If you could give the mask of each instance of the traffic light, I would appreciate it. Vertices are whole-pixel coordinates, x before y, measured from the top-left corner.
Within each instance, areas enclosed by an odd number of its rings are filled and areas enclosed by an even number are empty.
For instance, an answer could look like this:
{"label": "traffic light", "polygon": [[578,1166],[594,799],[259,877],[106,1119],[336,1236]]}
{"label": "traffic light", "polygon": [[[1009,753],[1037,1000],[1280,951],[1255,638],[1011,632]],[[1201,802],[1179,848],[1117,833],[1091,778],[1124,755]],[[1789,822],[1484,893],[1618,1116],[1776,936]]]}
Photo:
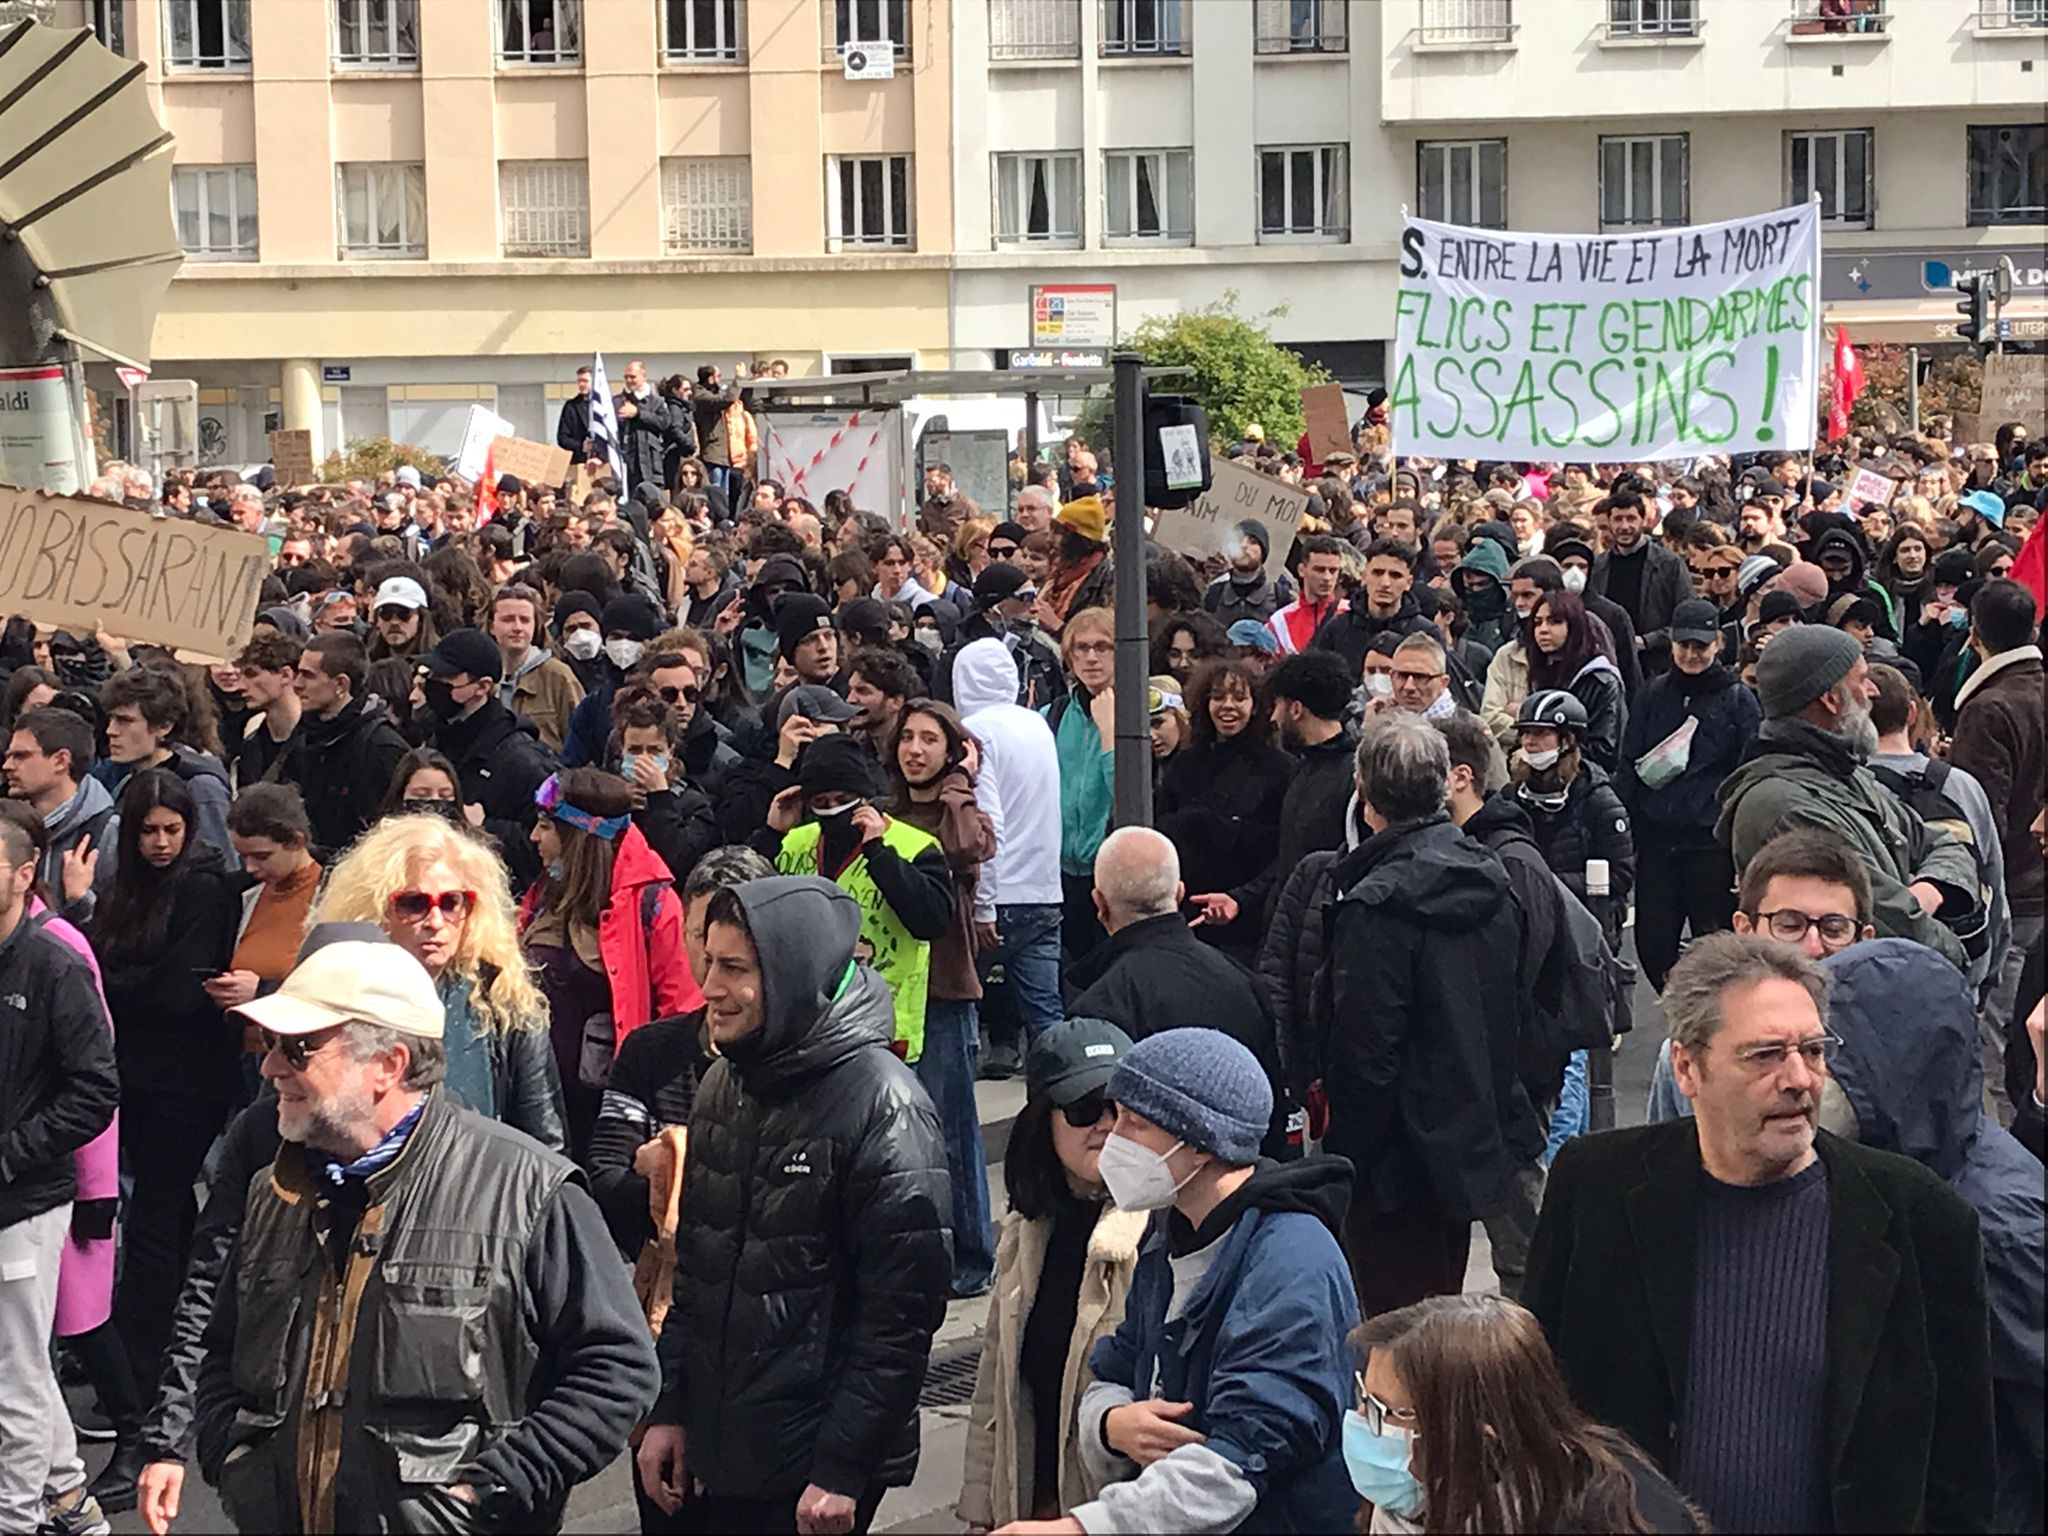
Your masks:
{"label": "traffic light", "polygon": [[1981,346],[1992,339],[1992,326],[1989,314],[1993,279],[1990,274],[1977,273],[1955,279],[1954,288],[1962,295],[1955,306],[1960,319],[1956,328],[1959,339]]}

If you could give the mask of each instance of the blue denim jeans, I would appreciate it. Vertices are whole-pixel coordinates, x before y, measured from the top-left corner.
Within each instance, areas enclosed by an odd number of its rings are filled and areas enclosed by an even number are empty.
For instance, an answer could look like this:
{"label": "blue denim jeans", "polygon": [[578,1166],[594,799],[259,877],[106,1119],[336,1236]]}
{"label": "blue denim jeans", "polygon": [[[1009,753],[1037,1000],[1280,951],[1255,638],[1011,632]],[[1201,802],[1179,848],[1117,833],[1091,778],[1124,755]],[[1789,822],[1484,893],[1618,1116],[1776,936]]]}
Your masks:
{"label": "blue denim jeans", "polygon": [[950,1184],[954,1295],[976,1295],[986,1290],[993,1278],[994,1242],[985,1153],[974,1089],[979,1028],[974,1002],[929,999],[923,1049],[915,1069],[937,1109],[944,1136]]}
{"label": "blue denim jeans", "polygon": [[979,959],[982,980],[989,993],[984,1009],[989,1021],[991,1043],[1012,1044],[1022,1051],[1046,1029],[1065,1016],[1060,985],[1062,907],[1057,904],[1019,904],[998,907],[996,924],[1001,944],[982,952]]}
{"label": "blue denim jeans", "polygon": [[1586,1133],[1589,1128],[1589,1096],[1587,1080],[1588,1055],[1585,1050],[1571,1052],[1563,1079],[1558,1105],[1550,1121],[1547,1143],[1541,1159],[1544,1166],[1549,1166],[1566,1141]]}

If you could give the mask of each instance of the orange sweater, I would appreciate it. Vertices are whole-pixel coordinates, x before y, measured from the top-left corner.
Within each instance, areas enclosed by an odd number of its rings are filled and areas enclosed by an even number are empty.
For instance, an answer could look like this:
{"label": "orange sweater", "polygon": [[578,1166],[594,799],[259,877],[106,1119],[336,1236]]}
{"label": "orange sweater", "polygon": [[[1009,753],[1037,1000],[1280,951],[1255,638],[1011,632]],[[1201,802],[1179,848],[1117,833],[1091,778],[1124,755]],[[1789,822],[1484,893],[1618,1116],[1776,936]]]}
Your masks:
{"label": "orange sweater", "polygon": [[252,971],[264,982],[280,982],[292,970],[304,932],[306,919],[321,879],[322,869],[316,861],[311,861],[296,875],[277,887],[264,886],[257,891],[255,904],[238,941],[229,969]]}

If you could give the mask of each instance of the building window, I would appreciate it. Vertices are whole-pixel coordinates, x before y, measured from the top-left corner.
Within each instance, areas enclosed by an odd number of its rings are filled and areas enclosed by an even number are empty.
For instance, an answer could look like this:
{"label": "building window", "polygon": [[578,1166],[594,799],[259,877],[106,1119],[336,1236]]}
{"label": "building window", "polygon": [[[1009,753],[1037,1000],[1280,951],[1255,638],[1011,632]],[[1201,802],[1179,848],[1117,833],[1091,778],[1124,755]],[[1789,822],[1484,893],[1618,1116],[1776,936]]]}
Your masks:
{"label": "building window", "polygon": [[1689,140],[1685,134],[1649,137],[1603,137],[1600,141],[1600,211],[1603,230],[1685,225],[1689,218]]}
{"label": "building window", "polygon": [[580,160],[506,161],[500,164],[501,249],[504,256],[580,257],[589,255],[588,176],[587,163]]}
{"label": "building window", "polygon": [[2048,223],[2048,128],[2038,123],[1968,127],[1969,223],[1974,226]]}
{"label": "building window", "polygon": [[829,247],[834,250],[863,246],[909,248],[912,244],[912,189],[910,156],[834,157],[828,161]]}
{"label": "building window", "polygon": [[343,163],[336,167],[339,211],[340,255],[343,259],[422,259],[427,253],[426,185],[424,165],[399,163]]}
{"label": "building window", "polygon": [[996,235],[998,244],[1078,245],[1081,237],[1080,195],[1080,158],[1078,154],[1000,154],[994,159]]}
{"label": "building window", "polygon": [[499,58],[501,62],[548,65],[579,63],[581,55],[581,0],[499,0]]}
{"label": "building window", "polygon": [[897,58],[907,58],[910,53],[910,24],[908,0],[823,0],[830,11],[833,43],[828,56],[838,58],[850,48],[872,50],[887,45]]}
{"label": "building window", "polygon": [[1348,190],[1346,149],[1342,145],[1268,147],[1260,149],[1260,238],[1265,241],[1304,240],[1341,240],[1348,237]]}
{"label": "building window", "polygon": [[990,56],[992,60],[1062,58],[1079,57],[1080,0],[989,0]]}
{"label": "building window", "polygon": [[1890,19],[1888,0],[1794,0],[1794,11],[1790,34],[1801,37],[1866,37],[1885,33]]}
{"label": "building window", "polygon": [[743,59],[744,0],[666,0],[663,8],[665,25],[664,57],[671,62],[736,63]]}
{"label": "building window", "polygon": [[126,55],[124,0],[92,0],[90,26],[97,40],[113,54]]}
{"label": "building window", "polygon": [[751,243],[750,161],[745,156],[663,158],[660,166],[665,250],[677,254],[702,251],[750,251]]}
{"label": "building window", "polygon": [[180,165],[173,168],[172,186],[174,215],[180,247],[193,260],[257,260],[258,253],[256,181],[254,165]]}
{"label": "building window", "polygon": [[1262,54],[1344,53],[1347,49],[1346,0],[1257,0],[1255,19],[1255,52]]}
{"label": "building window", "polygon": [[1417,200],[1421,217],[1447,223],[1489,229],[1506,229],[1505,188],[1507,145],[1504,139],[1424,142],[1417,145]]}
{"label": "building window", "polygon": [[1609,8],[1607,35],[1612,38],[1688,37],[1698,33],[1697,0],[1608,0]]}
{"label": "building window", "polygon": [[1186,53],[1181,0],[1102,0],[1102,37],[1100,51],[1103,56],[1178,56]]}
{"label": "building window", "polygon": [[250,63],[250,12],[248,0],[164,0],[166,49],[165,63],[183,68],[247,69]]}
{"label": "building window", "polygon": [[1787,204],[1798,205],[1819,198],[1821,221],[1834,227],[1869,228],[1872,223],[1872,131],[1868,129],[1845,129],[1820,132],[1800,132],[1787,134]]}
{"label": "building window", "polygon": [[1105,236],[1110,239],[1173,244],[1192,244],[1192,197],[1191,150],[1116,150],[1105,154]]}
{"label": "building window", "polygon": [[1980,0],[1976,21],[1977,27],[1982,30],[2028,29],[2048,29],[2048,0]]}
{"label": "building window", "polygon": [[336,24],[335,59],[339,64],[393,68],[411,68],[419,65],[417,0],[334,0]]}
{"label": "building window", "polygon": [[1419,40],[1426,45],[1465,45],[1503,43],[1511,40],[1514,32],[1511,0],[1422,0]]}

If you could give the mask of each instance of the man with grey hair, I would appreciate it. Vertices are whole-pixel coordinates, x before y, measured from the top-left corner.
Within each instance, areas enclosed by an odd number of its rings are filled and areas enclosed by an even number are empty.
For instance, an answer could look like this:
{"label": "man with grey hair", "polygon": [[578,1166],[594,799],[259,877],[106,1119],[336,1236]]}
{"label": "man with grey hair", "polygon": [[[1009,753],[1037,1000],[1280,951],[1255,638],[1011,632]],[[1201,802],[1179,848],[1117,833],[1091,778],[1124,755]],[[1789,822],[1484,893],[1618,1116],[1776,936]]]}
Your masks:
{"label": "man with grey hair", "polygon": [[342,940],[310,954],[273,994],[235,1010],[263,1033],[262,1075],[277,1087],[278,1156],[249,1186],[244,1219],[205,1336],[195,1410],[200,1467],[240,1530],[553,1529],[572,1489],[611,1461],[655,1398],[659,1380],[651,1339],[599,1213],[572,1164],[517,1132],[465,1109],[442,1090],[444,1007],[420,962],[396,945]]}
{"label": "man with grey hair", "polygon": [[1057,507],[1057,499],[1052,491],[1043,485],[1026,485],[1017,494],[1013,520],[1028,533],[1044,532],[1049,528]]}
{"label": "man with grey hair", "polygon": [[1363,821],[1372,834],[1340,858],[1332,874],[1336,900],[1327,942],[1331,1002],[1328,1045],[1319,1051],[1331,1118],[1325,1148],[1353,1160],[1358,1180],[1343,1232],[1363,1311],[1368,1317],[1463,1288],[1472,1223],[1508,1208],[1515,1169],[1540,1152],[1543,1134],[1516,1072],[1520,924],[1505,870],[1491,851],[1465,836],[1446,813],[1449,752],[1442,734],[1420,715],[1397,711],[1369,720],[1356,753],[1356,783]]}
{"label": "man with grey hair", "polygon": [[1138,1040],[1163,1030],[1199,1024],[1226,1032],[1248,1047],[1273,1077],[1276,1065],[1273,1020],[1263,995],[1248,972],[1215,947],[1202,941],[1179,910],[1186,897],[1177,851],[1170,840],[1150,828],[1125,827],[1109,834],[1095,856],[1093,903],[1109,939],[1069,968],[1067,1016],[1104,1018]]}
{"label": "man with grey hair", "polygon": [[[1415,714],[1433,722],[1472,714],[1460,704],[1450,684],[1446,649],[1438,640],[1426,634],[1410,634],[1396,643],[1391,658],[1391,694],[1385,702],[1387,709]],[[1497,743],[1489,754],[1481,786],[1486,790],[1499,790],[1509,783],[1509,764]]]}
{"label": "man with grey hair", "polygon": [[1629,1433],[1720,1530],[1988,1530],[1994,1485],[1994,1441],[1984,1268],[1976,1214],[1936,1176],[1912,1161],[1835,1138],[1815,1125],[1837,1039],[1826,1031],[1827,981],[1820,965],[1793,945],[1756,935],[1716,933],[1697,940],[1670,971],[1663,996],[1679,1089],[1693,1102],[1694,1117],[1570,1141],[1554,1163],[1522,1297],[1544,1326],[1576,1400],[1593,1418]]}

